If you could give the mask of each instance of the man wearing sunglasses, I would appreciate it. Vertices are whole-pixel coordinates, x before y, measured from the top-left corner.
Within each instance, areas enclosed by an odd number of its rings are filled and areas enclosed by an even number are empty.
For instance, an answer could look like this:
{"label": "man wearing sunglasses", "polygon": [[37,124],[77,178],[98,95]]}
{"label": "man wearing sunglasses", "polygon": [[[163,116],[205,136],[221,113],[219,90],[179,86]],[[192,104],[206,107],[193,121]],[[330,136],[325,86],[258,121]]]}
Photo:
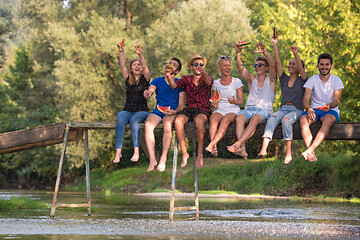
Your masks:
{"label": "man wearing sunglasses", "polygon": [[[313,76],[304,84],[305,91],[303,99],[303,103],[306,110],[300,117],[300,123],[302,136],[307,148],[302,154],[305,160],[312,161],[317,161],[314,151],[321,143],[328,134],[330,128],[334,123],[339,121],[339,107],[341,96],[341,94],[344,87],[342,80],[337,76],[330,73],[333,66],[332,57],[329,53],[321,53],[318,58],[318,62],[317,66],[319,70],[319,74]],[[310,128],[311,124],[316,122],[320,120],[322,124],[314,140]],[[311,99],[311,106],[310,103],[310,97]]]}
{"label": "man wearing sunglasses", "polygon": [[[255,71],[255,75],[249,72],[243,65],[241,54],[243,47],[240,42],[233,45],[237,53],[237,68],[242,79],[247,82],[249,90],[249,95],[244,110],[241,110],[236,119],[236,131],[237,141],[232,145],[227,147],[229,151],[245,158],[248,156],[245,147],[245,143],[254,133],[258,124],[265,122],[273,111],[273,104],[276,92],[276,67],[274,59],[266,49],[264,44],[261,42],[257,43],[258,50],[254,53],[262,53],[264,56],[257,57],[253,66]],[[249,125],[245,128],[246,122]]]}
{"label": "man wearing sunglasses", "polygon": [[186,75],[176,82],[171,79],[169,80],[170,85],[173,89],[184,88],[186,95],[186,107],[176,116],[174,124],[177,137],[182,153],[182,162],[181,166],[182,168],[186,166],[189,155],[186,148],[184,125],[190,121],[194,121],[196,129],[198,144],[196,164],[198,168],[203,166],[203,152],[204,138],[206,130],[205,124],[208,120],[211,114],[210,97],[211,99],[211,89],[213,82],[212,77],[204,70],[207,60],[199,55],[195,55],[189,60],[188,65],[194,74],[190,75]]}

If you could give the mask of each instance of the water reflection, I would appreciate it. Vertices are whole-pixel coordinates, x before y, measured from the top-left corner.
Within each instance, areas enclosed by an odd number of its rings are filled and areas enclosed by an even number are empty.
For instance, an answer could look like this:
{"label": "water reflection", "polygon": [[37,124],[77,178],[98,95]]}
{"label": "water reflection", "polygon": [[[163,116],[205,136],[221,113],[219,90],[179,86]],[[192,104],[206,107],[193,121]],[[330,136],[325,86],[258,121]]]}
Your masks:
{"label": "water reflection", "polygon": [[[68,210],[57,209],[54,220],[49,218],[50,210],[40,210],[0,211],[0,239],[125,239],[246,239],[252,238],[261,239],[360,239],[360,204],[352,203],[344,203],[279,200],[257,199],[246,200],[233,198],[223,199],[200,198],[200,221],[187,221],[195,216],[193,211],[176,212],[174,216],[176,221],[172,222],[168,221],[169,213],[169,198],[156,198],[115,193],[107,194],[95,191],[92,195],[92,216],[88,218],[86,210],[82,211],[74,209]],[[14,196],[24,196],[52,203],[53,192],[37,191],[30,192],[22,191],[0,191],[0,199],[8,199]],[[59,192],[58,203],[86,203],[86,193]],[[189,206],[193,204],[193,199],[180,199],[176,198],[175,206]],[[14,228],[15,224],[19,228]]]}

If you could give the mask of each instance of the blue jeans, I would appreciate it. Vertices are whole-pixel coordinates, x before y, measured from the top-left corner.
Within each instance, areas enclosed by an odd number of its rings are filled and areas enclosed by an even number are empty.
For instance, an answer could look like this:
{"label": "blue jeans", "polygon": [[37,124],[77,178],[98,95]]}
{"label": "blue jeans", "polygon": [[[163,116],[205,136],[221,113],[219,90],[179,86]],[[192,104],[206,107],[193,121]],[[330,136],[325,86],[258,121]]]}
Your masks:
{"label": "blue jeans", "polygon": [[[277,112],[274,113],[268,118],[266,126],[264,131],[263,138],[268,138],[272,139],[275,128],[280,124],[280,120],[282,124],[282,128],[283,140],[292,140],[293,138],[293,124],[297,121],[298,121],[300,117],[303,112],[292,105],[284,105],[279,108]],[[288,120],[284,122],[284,118],[288,118]]]}
{"label": "blue jeans", "polygon": [[129,122],[132,136],[133,146],[136,147],[140,147],[140,128],[139,123],[141,123],[145,121],[149,114],[149,112],[145,111],[134,112],[122,111],[118,114],[117,118],[116,135],[116,149],[122,149],[122,145],[125,134],[125,127]]}

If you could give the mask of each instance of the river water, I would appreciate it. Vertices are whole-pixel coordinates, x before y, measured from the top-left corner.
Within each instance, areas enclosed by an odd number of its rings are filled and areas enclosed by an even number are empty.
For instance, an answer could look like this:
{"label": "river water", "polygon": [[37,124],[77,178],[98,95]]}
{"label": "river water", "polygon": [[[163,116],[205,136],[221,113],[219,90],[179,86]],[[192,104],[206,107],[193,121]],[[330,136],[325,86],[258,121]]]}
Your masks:
{"label": "river water", "polygon": [[[311,201],[311,200],[296,201],[287,199],[274,199],[252,198],[246,199],[232,198],[218,198],[200,197],[200,221],[194,221],[195,214],[191,211],[175,213],[173,222],[169,222],[169,197],[162,198],[157,197],[130,195],[115,193],[93,192],[91,196],[92,204],[92,216],[87,216],[87,211],[77,209],[67,210],[57,209],[54,219],[49,217],[50,210],[26,210],[0,211],[0,239],[25,239],[29,240],[42,239],[60,240],[65,239],[81,240],[88,239],[167,239],[171,240],[190,239],[202,240],[207,239],[360,239],[360,204],[345,202],[340,203]],[[24,196],[46,202],[52,203],[53,192],[39,191],[10,191],[0,190],[0,198],[5,199],[15,196]],[[60,192],[58,198],[58,203],[86,203],[86,193]],[[192,198],[179,198],[175,202],[175,206],[190,206],[194,204]]]}

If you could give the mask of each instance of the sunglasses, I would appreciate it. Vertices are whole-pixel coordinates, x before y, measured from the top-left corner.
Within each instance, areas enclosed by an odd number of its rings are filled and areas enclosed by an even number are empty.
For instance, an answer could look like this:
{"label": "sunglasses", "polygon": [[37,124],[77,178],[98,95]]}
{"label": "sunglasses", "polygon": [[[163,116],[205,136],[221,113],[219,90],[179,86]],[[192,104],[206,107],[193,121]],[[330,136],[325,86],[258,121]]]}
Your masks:
{"label": "sunglasses", "polygon": [[232,59],[228,56],[221,56],[220,59]]}
{"label": "sunglasses", "polygon": [[196,67],[200,65],[201,67],[204,66],[204,63],[194,63],[193,66]]}
{"label": "sunglasses", "polygon": [[253,64],[253,66],[254,68],[263,66],[267,66],[264,64],[260,63],[258,64]]}

